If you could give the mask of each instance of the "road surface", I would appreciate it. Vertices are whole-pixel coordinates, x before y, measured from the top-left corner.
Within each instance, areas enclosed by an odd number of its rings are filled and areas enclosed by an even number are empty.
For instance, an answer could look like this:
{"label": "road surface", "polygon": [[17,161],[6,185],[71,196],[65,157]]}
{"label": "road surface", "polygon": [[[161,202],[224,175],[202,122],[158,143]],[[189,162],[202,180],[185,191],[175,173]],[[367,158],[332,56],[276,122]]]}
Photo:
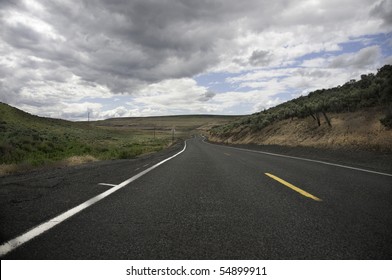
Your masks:
{"label": "road surface", "polygon": [[[200,136],[186,141],[186,150],[99,201],[4,255],[1,259],[391,259],[392,253],[392,177],[384,175],[315,162],[236,149],[205,143]],[[123,181],[110,181],[110,175],[118,173],[118,166],[107,165],[104,170],[106,182],[102,182],[102,177],[95,178],[94,184],[104,183],[102,191],[111,189],[138,173],[124,175]],[[156,163],[147,163],[140,171],[150,168]],[[80,186],[86,183],[80,180]]]}

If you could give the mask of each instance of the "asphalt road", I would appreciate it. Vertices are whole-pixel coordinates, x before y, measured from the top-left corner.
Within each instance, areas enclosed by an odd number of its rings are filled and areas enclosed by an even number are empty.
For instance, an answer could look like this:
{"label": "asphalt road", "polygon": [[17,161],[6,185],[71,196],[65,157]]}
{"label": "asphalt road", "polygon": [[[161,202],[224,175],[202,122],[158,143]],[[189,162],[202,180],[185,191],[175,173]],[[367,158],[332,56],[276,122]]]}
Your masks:
{"label": "asphalt road", "polygon": [[[205,143],[201,137],[188,140],[185,151],[129,184],[2,257],[8,259],[392,259],[392,177],[308,161],[241,150]],[[138,173],[134,169],[128,174],[118,175],[127,172],[116,165],[108,164],[100,167],[99,173],[106,176],[95,177],[86,174],[85,179],[80,179],[79,185],[98,185],[98,183],[118,184]],[[57,209],[55,200],[49,209]],[[155,163],[145,163],[144,170]],[[103,192],[112,186],[101,186]],[[16,235],[13,231],[8,237]]]}

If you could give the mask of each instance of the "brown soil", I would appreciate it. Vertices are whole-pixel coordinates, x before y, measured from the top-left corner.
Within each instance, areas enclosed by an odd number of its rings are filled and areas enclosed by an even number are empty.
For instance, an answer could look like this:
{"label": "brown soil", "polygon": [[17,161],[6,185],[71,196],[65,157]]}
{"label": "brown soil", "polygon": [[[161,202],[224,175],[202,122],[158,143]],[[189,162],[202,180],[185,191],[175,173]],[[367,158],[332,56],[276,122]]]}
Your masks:
{"label": "brown soil", "polygon": [[329,127],[322,116],[321,126],[318,126],[316,121],[310,117],[303,119],[284,120],[275,123],[257,132],[252,131],[248,128],[239,128],[229,137],[219,137],[210,135],[209,140],[214,142],[218,142],[232,144],[245,144],[274,145],[296,147],[307,147],[329,149],[342,149],[356,151],[369,151],[387,153],[392,153],[392,130],[384,127],[379,121],[384,115],[383,109],[378,108],[373,108],[356,112],[327,114],[331,121],[332,127]]}

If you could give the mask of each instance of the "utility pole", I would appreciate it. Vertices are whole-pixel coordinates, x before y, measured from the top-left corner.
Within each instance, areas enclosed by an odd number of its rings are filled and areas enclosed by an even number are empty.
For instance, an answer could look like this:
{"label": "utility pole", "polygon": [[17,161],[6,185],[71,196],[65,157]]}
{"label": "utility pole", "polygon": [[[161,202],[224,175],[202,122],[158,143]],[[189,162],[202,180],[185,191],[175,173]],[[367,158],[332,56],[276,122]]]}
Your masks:
{"label": "utility pole", "polygon": [[175,131],[175,127],[173,127],[172,130],[172,145],[174,142],[174,137]]}
{"label": "utility pole", "polygon": [[87,113],[88,117],[87,132],[89,135],[90,133],[91,128],[90,125],[90,110],[88,109]]}

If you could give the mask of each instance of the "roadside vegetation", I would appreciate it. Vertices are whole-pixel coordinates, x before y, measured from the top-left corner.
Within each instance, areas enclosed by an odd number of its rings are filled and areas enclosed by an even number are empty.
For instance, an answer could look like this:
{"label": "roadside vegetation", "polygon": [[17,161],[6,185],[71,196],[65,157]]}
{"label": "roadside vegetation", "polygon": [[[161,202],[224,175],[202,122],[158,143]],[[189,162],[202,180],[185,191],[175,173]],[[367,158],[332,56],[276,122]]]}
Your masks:
{"label": "roadside vegetation", "polygon": [[354,112],[368,108],[378,107],[384,111],[384,116],[379,120],[384,127],[392,129],[392,65],[385,65],[375,74],[362,75],[360,81],[351,80],[343,85],[328,89],[321,89],[281,104],[275,107],[241,118],[234,122],[225,125],[215,126],[209,131],[212,136],[219,138],[227,138],[244,130],[257,132],[279,121],[287,120],[311,118],[318,127],[325,125],[332,127],[333,125],[330,118],[330,113],[341,113]]}
{"label": "roadside vegetation", "polygon": [[199,127],[210,123],[215,124],[221,124],[233,120],[233,117],[217,116],[184,116],[137,118],[122,118],[91,122],[73,122],[57,119],[45,118],[32,115],[0,102],[0,175],[2,175],[48,165],[74,165],[96,160],[129,159],[143,154],[157,152],[169,146],[174,142],[189,137]]}
{"label": "roadside vegetation", "polygon": [[21,170],[39,166],[57,163],[62,160],[65,164],[73,164],[96,160],[132,158],[144,153],[156,152],[169,145],[171,140],[168,132],[166,136],[161,134],[155,137],[142,132],[128,129],[119,129],[115,127],[97,127],[92,123],[76,123],[63,120],[37,117],[0,102],[0,163],[4,173],[11,172],[16,169]]}

